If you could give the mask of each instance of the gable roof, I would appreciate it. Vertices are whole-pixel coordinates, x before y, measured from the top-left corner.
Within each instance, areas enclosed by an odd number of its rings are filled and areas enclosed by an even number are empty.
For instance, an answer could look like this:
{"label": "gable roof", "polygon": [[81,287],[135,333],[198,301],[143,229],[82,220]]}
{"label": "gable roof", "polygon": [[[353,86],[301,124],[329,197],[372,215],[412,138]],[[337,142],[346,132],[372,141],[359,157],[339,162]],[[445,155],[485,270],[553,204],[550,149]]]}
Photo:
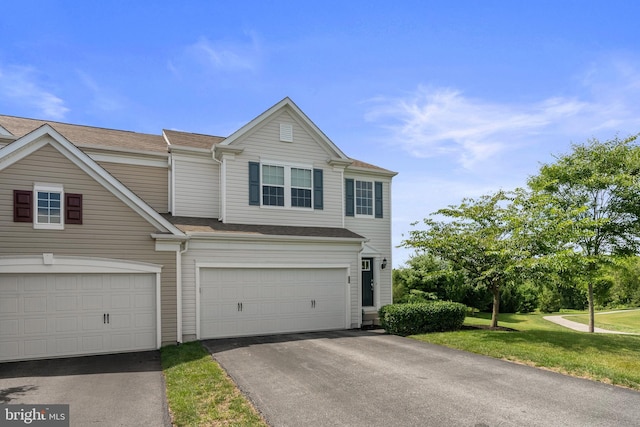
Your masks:
{"label": "gable roof", "polygon": [[329,150],[334,153],[337,158],[345,160],[351,160],[311,121],[289,97],[285,98],[255,118],[232,134],[219,144],[221,146],[228,146],[232,144],[237,140],[248,133],[257,126],[284,109],[288,109],[291,113],[302,121],[318,138]]}
{"label": "gable roof", "polygon": [[0,149],[0,172],[48,144],[52,146],[68,159],[150,223],[159,230],[179,236],[184,236],[182,232],[158,213],[86,154],[63,136],[48,123],[41,126],[6,146]]}
{"label": "gable roof", "polygon": [[308,118],[290,98],[286,97],[228,137],[224,137],[179,131],[166,129],[159,135],[65,123],[60,122],[0,115],[0,148],[3,141],[10,142],[23,137],[43,125],[48,124],[67,140],[77,147],[104,149],[127,152],[142,152],[157,155],[165,154],[173,148],[179,148],[203,152],[212,150],[217,146],[228,146],[266,119],[284,109],[288,109],[292,113],[314,132],[327,149],[335,154],[336,158],[346,165],[348,170],[360,171],[389,176],[393,176],[397,173],[347,156]]}
{"label": "gable roof", "polygon": [[106,148],[163,153],[167,153],[167,144],[162,136],[119,130],[71,124],[52,121],[23,118],[0,115],[0,125],[17,138],[21,138],[41,126],[47,124],[55,128],[64,138],[78,147]]}

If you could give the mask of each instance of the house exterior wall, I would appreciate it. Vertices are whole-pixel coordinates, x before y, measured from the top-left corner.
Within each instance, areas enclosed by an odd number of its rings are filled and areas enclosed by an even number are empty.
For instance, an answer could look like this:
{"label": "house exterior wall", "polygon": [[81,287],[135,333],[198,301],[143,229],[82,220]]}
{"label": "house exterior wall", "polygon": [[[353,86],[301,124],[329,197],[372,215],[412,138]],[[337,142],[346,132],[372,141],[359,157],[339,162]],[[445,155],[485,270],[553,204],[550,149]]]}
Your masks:
{"label": "house exterior wall", "polygon": [[360,319],[359,304],[359,279],[358,254],[361,248],[360,243],[301,242],[265,241],[235,241],[231,238],[223,240],[205,239],[191,240],[189,244],[189,250],[183,255],[182,262],[183,284],[182,291],[183,311],[183,337],[185,341],[194,340],[196,336],[196,263],[238,264],[307,265],[341,265],[348,264],[350,268],[349,298],[350,302],[349,316],[352,327],[359,326]]}
{"label": "house exterior wall", "polygon": [[164,213],[168,212],[168,166],[160,167],[107,162],[97,162],[111,174],[158,212]]}
{"label": "house exterior wall", "polygon": [[[155,242],[150,235],[158,230],[75,165],[49,144],[37,151],[0,172],[0,255],[36,255],[44,253],[59,255],[108,258],[151,263],[163,266],[161,273],[161,331],[163,344],[176,342],[177,327],[176,320],[176,271],[175,252],[155,252]],[[62,184],[66,193],[79,193],[83,195],[83,225],[66,224],[64,230],[52,230],[34,229],[32,223],[13,223],[13,190],[32,190],[34,182]]]}
{"label": "house exterior wall", "polygon": [[[345,226],[346,228],[367,238],[367,245],[380,252],[378,259],[375,266],[375,273],[378,278],[378,282],[379,292],[377,296],[376,307],[379,308],[384,305],[392,303],[392,267],[391,214],[391,181],[389,178],[345,171],[345,179],[350,178],[357,180],[378,181],[383,182],[383,218],[367,217],[355,217],[345,216]],[[387,259],[387,266],[384,270],[380,268],[380,261],[385,258]]]}
{"label": "house exterior wall", "polygon": [[[305,125],[297,121],[288,111],[284,110],[273,116],[243,137],[233,143],[233,147],[243,149],[242,153],[226,159],[226,209],[225,222],[231,223],[331,227],[342,227],[342,171],[332,167],[327,163],[331,156]],[[249,206],[248,169],[248,162],[272,161],[303,165],[323,170],[323,190],[324,208],[320,210],[305,208],[289,208],[265,206]],[[293,128],[293,142],[280,142],[280,123],[290,124]]]}
{"label": "house exterior wall", "polygon": [[213,160],[211,152],[207,155],[172,153],[172,164],[174,180],[174,200],[175,207],[173,215],[178,216],[214,218],[219,218],[220,214],[220,165]]}

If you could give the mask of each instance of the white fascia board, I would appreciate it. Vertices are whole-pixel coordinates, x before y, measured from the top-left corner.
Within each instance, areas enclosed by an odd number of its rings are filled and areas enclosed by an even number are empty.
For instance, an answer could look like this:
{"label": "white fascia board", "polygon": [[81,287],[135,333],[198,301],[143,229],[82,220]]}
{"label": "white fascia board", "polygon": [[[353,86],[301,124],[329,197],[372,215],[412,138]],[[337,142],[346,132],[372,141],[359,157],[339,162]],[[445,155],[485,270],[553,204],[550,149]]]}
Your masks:
{"label": "white fascia board", "polygon": [[89,156],[69,141],[48,124],[44,124],[0,151],[0,171],[31,154],[47,144],[51,144],[74,164],[98,182],[115,196],[145,219],[155,227],[177,235],[184,235],[181,231],[159,214],[139,197],[111,175]]}
{"label": "white fascia board", "polygon": [[152,157],[145,153],[146,155],[111,152],[113,153],[98,152],[94,152],[87,150],[86,154],[90,156],[94,161],[139,166],[146,166],[167,168],[169,161],[168,162],[169,157],[168,153],[164,154],[160,154]]}
{"label": "white fascia board", "polygon": [[30,273],[160,273],[163,265],[132,261],[91,257],[54,256],[53,254],[43,254],[41,255],[19,256],[6,256],[0,257],[0,273],[25,273],[26,270]]}
{"label": "white fascia board", "polygon": [[350,269],[350,264],[334,264],[312,263],[302,263],[298,264],[294,263],[223,263],[201,262],[195,262],[196,269],[207,268],[234,269]]}
{"label": "white fascia board", "polygon": [[348,174],[352,172],[359,176],[362,174],[391,178],[399,174],[398,172],[388,171],[382,171],[374,169],[359,167],[353,166],[349,166],[345,169],[345,173]]}
{"label": "white fascia board", "polygon": [[349,158],[329,139],[289,97],[285,98],[255,118],[228,137],[218,145],[221,146],[228,146],[238,139],[249,132],[257,126],[284,108],[288,108],[309,128],[318,136],[320,140],[334,152],[338,158],[347,159]]}

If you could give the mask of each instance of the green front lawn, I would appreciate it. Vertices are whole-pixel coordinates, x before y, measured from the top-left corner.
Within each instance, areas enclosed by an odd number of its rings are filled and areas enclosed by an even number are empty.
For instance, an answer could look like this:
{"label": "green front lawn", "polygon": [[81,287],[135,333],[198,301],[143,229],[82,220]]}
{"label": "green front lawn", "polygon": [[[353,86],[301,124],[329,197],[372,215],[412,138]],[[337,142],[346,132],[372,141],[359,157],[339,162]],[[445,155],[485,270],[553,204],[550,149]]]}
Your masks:
{"label": "green front lawn", "polygon": [[174,426],[256,426],[267,427],[265,423],[253,407],[237,388],[232,381],[199,342],[191,342],[177,346],[168,346],[161,349],[162,366],[165,378],[168,404]]}
{"label": "green front lawn", "polygon": [[[630,311],[620,311],[615,313],[595,314],[595,326],[603,329],[615,331],[635,333],[640,333],[640,310],[634,310]],[[588,325],[589,321],[589,317],[588,314],[582,314],[580,315],[576,315],[566,316],[567,320],[573,321]]]}
{"label": "green front lawn", "polygon": [[[497,331],[470,328],[454,332],[424,334],[412,336],[416,339],[476,353],[538,367],[542,367],[571,375],[624,386],[640,390],[640,336],[592,334],[573,331],[544,320],[542,314],[502,314],[499,318],[499,326],[515,329],[517,331]],[[467,326],[488,326],[490,322],[490,315],[481,313],[475,317],[469,317],[464,321]]]}

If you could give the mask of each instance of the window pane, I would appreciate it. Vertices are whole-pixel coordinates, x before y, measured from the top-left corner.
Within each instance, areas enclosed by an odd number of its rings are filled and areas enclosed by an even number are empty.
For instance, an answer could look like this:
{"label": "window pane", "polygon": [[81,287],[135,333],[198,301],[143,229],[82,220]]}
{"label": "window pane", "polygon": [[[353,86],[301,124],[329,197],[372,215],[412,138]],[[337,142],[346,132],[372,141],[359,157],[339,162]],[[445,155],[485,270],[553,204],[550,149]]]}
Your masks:
{"label": "window pane", "polygon": [[301,189],[291,188],[291,207],[302,207],[311,208],[311,190],[305,189]]}
{"label": "window pane", "polygon": [[61,193],[55,192],[37,191],[37,222],[41,224],[61,224]]}
{"label": "window pane", "polygon": [[269,186],[265,185],[263,188],[263,205],[272,206],[284,206],[284,188],[282,187]]}
{"label": "window pane", "polygon": [[311,170],[305,169],[291,168],[291,186],[296,187],[311,188],[312,182],[311,174]]}
{"label": "window pane", "polygon": [[373,183],[368,181],[355,181],[355,188],[356,192],[355,196],[356,208],[356,214],[363,215],[373,215]]}
{"label": "window pane", "polygon": [[284,185],[284,167],[277,166],[263,165],[262,168],[262,178],[263,184],[268,185]]}

